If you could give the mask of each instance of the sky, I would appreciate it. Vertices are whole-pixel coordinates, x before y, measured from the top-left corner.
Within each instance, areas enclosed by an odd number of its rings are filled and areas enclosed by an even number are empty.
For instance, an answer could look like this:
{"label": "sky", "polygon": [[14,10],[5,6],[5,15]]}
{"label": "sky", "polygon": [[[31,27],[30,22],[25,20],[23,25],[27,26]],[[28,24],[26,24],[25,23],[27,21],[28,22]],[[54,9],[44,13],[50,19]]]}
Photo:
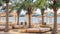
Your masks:
{"label": "sky", "polygon": [[[53,12],[53,9],[46,8],[48,9],[46,10],[44,11],[46,12]],[[41,10],[39,9],[37,9],[35,13],[37,14],[41,14]],[[20,10],[22,11],[21,14],[26,14],[26,11],[24,10]],[[60,13],[60,9],[58,9],[57,12],[57,14]],[[1,6],[0,8],[1,10]],[[3,10],[2,9],[2,11],[3,11]],[[0,10],[0,12],[1,12],[1,11]]]}
{"label": "sky", "polygon": [[[45,9],[45,12],[53,12],[54,14],[53,9],[49,9],[49,7],[46,11]],[[41,10],[39,9],[37,9],[35,13],[37,14],[41,14]],[[26,12],[27,11],[22,10],[21,14],[25,14]],[[60,9],[58,9],[57,14],[60,13]]]}
{"label": "sky", "polygon": [[21,13],[19,14],[26,14],[26,11],[25,10],[21,10]]}
{"label": "sky", "polygon": [[[54,14],[53,9],[46,8],[48,9],[44,11],[47,12],[53,12]],[[41,10],[39,9],[37,9],[35,13],[37,14],[41,14]],[[27,12],[23,10],[22,10],[21,14],[25,14]],[[58,9],[57,14],[60,13],[60,9]],[[35,2],[37,0],[32,1]]]}
{"label": "sky", "polygon": [[[37,14],[41,14],[41,10],[39,9],[37,9],[35,13]],[[45,9],[45,12],[53,12],[53,9],[49,9],[49,7],[46,11]],[[26,14],[26,11],[24,10],[20,10],[22,11],[21,14]],[[57,14],[60,13],[60,9],[58,9]],[[32,1],[35,2],[37,0]],[[6,5],[5,3],[4,6]],[[1,6],[0,8],[1,10]]]}

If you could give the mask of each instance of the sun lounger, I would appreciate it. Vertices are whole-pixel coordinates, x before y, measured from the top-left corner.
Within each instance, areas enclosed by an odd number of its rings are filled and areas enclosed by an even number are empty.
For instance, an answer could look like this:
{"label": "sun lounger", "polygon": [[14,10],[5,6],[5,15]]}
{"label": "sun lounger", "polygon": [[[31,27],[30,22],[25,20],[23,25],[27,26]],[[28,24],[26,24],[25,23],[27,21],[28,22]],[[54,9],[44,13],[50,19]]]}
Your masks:
{"label": "sun lounger", "polygon": [[37,33],[48,32],[50,31],[50,28],[30,28],[26,29],[20,29],[19,32],[28,33]]}
{"label": "sun lounger", "polygon": [[[5,26],[0,26],[0,31],[4,31],[5,30]],[[12,28],[10,25],[8,29],[11,30]]]}
{"label": "sun lounger", "polygon": [[23,29],[27,28],[23,25],[12,25],[13,29],[22,29],[23,27]]}
{"label": "sun lounger", "polygon": [[14,29],[19,29],[20,27],[20,25],[15,25],[11,27]]}
{"label": "sun lounger", "polygon": [[29,33],[34,33],[37,32],[35,33],[45,32],[50,31],[50,28],[28,28],[26,31]]}
{"label": "sun lounger", "polygon": [[40,27],[43,28],[50,28],[52,31],[52,27],[48,26],[49,25],[44,25],[40,24]]}
{"label": "sun lounger", "polygon": [[24,26],[16,25],[11,27],[13,27],[13,29],[25,29],[27,27]]}
{"label": "sun lounger", "polygon": [[33,33],[36,32],[34,33],[41,32],[39,30],[41,29],[33,28],[28,28],[26,31],[29,33]]}
{"label": "sun lounger", "polygon": [[18,30],[18,32],[25,33],[27,32],[27,29],[22,29]]}

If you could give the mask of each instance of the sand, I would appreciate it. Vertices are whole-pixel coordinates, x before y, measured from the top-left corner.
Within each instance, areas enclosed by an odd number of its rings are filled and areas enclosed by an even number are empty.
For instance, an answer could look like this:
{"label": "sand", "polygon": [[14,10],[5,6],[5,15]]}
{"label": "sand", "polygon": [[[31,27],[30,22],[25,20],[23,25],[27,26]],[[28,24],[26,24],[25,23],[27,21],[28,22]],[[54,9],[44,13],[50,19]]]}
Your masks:
{"label": "sand", "polygon": [[[8,31],[10,32],[6,32],[0,31],[0,34],[51,34],[51,32],[41,33],[24,33],[16,32],[12,30]],[[60,34],[60,32],[59,30],[57,34]]]}
{"label": "sand", "polygon": [[[16,29],[14,30],[15,29],[11,30],[8,32],[0,31],[0,34],[51,34],[51,30],[50,32],[42,33],[22,33],[17,30],[21,30],[20,29]],[[58,28],[56,29],[58,29],[57,34],[60,34],[60,24],[58,24]],[[53,24],[47,24],[48,26],[53,27]]]}

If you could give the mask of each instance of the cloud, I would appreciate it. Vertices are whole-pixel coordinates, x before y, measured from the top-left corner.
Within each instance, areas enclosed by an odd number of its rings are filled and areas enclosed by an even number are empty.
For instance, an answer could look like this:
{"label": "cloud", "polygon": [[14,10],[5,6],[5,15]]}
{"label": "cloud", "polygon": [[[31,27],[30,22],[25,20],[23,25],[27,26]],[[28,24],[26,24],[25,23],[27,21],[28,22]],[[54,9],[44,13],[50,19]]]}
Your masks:
{"label": "cloud", "polygon": [[19,14],[24,14],[25,16],[26,12],[25,10],[21,10],[21,13]]}
{"label": "cloud", "polygon": [[37,14],[41,14],[41,10],[39,9],[37,9],[35,13]]}
{"label": "cloud", "polygon": [[37,0],[32,1],[35,2]]}
{"label": "cloud", "polygon": [[60,13],[60,9],[58,9],[57,14]]}

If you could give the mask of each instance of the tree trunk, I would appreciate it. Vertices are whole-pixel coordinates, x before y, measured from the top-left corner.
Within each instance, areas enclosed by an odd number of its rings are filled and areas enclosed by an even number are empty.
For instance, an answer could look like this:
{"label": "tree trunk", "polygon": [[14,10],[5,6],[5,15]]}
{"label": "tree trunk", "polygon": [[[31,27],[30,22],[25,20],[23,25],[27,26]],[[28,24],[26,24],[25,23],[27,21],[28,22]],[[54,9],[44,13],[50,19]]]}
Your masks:
{"label": "tree trunk", "polygon": [[31,16],[32,15],[28,14],[29,22],[29,28],[31,28]]}
{"label": "tree trunk", "polygon": [[[8,2],[6,2],[6,21],[5,32],[8,32]],[[6,1],[7,1],[8,0],[6,0]]]}
{"label": "tree trunk", "polygon": [[29,24],[29,28],[31,28],[31,17],[32,9],[29,5],[28,7],[28,11],[27,14],[28,12],[28,16],[29,22],[28,20]]}
{"label": "tree trunk", "polygon": [[19,25],[19,19],[20,17],[18,12],[17,17],[18,17],[17,20],[17,25]]}
{"label": "tree trunk", "polygon": [[41,11],[42,17],[42,25],[44,25],[44,10]]}
{"label": "tree trunk", "polygon": [[44,15],[42,13],[42,25],[44,25]]}
{"label": "tree trunk", "polygon": [[57,34],[57,8],[55,7],[53,7],[54,13],[54,24],[52,34]]}

